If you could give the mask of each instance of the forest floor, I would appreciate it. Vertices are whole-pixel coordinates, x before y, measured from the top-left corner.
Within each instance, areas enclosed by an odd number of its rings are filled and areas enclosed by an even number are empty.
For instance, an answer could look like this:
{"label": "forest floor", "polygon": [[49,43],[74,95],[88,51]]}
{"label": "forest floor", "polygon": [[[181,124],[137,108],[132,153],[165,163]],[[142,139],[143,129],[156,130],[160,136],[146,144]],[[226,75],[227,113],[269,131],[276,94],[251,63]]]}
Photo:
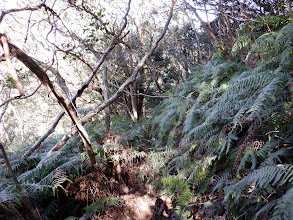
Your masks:
{"label": "forest floor", "polygon": [[[106,163],[98,163],[95,169],[88,169],[83,176],[76,178],[74,182],[67,184],[64,192],[60,192],[59,199],[59,206],[60,208],[55,215],[55,219],[64,219],[69,216],[75,216],[86,220],[84,207],[89,205],[104,198],[116,198],[117,204],[106,208],[102,212],[98,212],[93,215],[92,219],[101,219],[108,220],[112,219],[123,220],[144,220],[148,219],[159,220],[170,220],[173,212],[173,207],[171,198],[165,195],[161,196],[158,196],[153,187],[145,181],[140,180],[139,176],[141,171],[146,167],[146,156],[140,157],[126,156],[124,155],[129,155],[129,149],[123,149],[124,156],[120,163],[116,163],[112,160]],[[116,148],[114,153],[118,153]]]}

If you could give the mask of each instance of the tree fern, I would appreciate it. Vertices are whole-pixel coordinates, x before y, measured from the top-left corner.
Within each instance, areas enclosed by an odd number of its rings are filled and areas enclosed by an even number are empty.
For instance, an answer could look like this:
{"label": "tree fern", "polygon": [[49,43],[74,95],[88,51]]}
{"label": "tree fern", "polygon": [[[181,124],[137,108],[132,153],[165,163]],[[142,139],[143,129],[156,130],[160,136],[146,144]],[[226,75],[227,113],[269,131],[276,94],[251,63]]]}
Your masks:
{"label": "tree fern", "polygon": [[1,191],[0,192],[0,205],[4,203],[17,204],[21,204],[21,198],[20,194],[15,191],[12,187],[8,187],[6,188]]}

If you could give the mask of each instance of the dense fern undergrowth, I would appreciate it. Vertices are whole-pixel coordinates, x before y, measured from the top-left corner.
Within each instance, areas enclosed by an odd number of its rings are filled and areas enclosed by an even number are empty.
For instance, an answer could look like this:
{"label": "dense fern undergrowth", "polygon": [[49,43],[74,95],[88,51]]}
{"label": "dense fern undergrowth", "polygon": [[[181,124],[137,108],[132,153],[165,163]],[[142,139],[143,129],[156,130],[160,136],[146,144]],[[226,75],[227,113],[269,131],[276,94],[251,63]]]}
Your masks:
{"label": "dense fern undergrowth", "polygon": [[[135,124],[125,121],[113,120],[117,125],[112,127],[112,131],[126,134],[132,137],[131,140],[122,135],[121,142],[126,145],[143,146],[135,150],[148,150],[147,168],[141,174],[139,178],[155,185],[161,193],[170,195],[175,205],[174,219],[222,219],[290,219],[293,215],[293,166],[292,162],[293,150],[293,85],[293,22],[279,30],[261,35],[256,39],[251,49],[239,41],[233,49],[234,54],[245,52],[246,60],[239,56],[233,61],[228,61],[218,53],[204,68],[195,68],[187,80],[166,93],[174,97],[165,100],[155,108],[152,119]],[[27,148],[9,149],[8,154],[12,166],[21,184],[27,191],[31,200],[40,207],[40,211],[44,219],[49,219],[58,206],[58,190],[64,190],[64,183],[73,181],[78,176],[83,175],[88,163],[86,153],[80,153],[78,146],[79,138],[75,137],[60,150],[54,153],[50,158],[43,160],[49,149],[42,149],[26,159],[19,160]],[[0,211],[11,213],[22,209],[20,192],[15,187],[5,164],[0,164]],[[86,128],[94,141],[98,140],[104,132],[100,127],[93,123]],[[105,163],[105,149],[97,144],[94,148],[99,163]],[[98,211],[100,203],[94,203],[85,209],[87,214]],[[53,139],[51,144],[49,139],[44,145],[53,145],[57,140]],[[114,205],[118,204],[115,199],[110,199]],[[104,204],[107,199],[103,197]],[[152,133],[146,132],[152,129]]]}
{"label": "dense fern undergrowth", "polygon": [[[166,100],[156,108],[153,122],[155,146],[151,156],[151,176],[155,175],[155,182],[158,187],[173,196],[177,205],[177,213],[184,218],[188,218],[196,212],[199,219],[210,219],[216,216],[224,216],[229,219],[291,219],[293,214],[292,203],[293,196],[292,192],[293,168],[292,162],[293,146],[292,78],[293,72],[293,24],[289,23],[277,32],[266,33],[258,37],[251,49],[246,54],[246,63],[239,60],[227,61],[220,56],[215,57],[203,68],[197,71],[185,82],[176,87],[171,93],[179,96]],[[241,50],[241,45],[238,41],[236,49]],[[253,58],[253,66],[247,62]]]}

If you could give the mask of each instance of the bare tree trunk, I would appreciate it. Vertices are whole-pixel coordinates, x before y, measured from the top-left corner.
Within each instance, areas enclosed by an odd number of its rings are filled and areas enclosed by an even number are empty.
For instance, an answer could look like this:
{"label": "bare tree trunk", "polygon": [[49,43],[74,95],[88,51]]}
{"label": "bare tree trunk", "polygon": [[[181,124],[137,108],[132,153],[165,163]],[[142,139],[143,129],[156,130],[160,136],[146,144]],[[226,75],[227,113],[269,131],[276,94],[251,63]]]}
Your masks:
{"label": "bare tree trunk", "polygon": [[[176,3],[176,0],[172,0],[172,3],[169,16],[167,21],[164,27],[162,32],[157,38],[154,43],[152,47],[144,56],[138,63],[132,74],[119,88],[116,92],[116,93],[112,95],[109,99],[105,101],[101,104],[91,113],[90,113],[82,119],[81,123],[84,124],[89,121],[93,117],[100,112],[119,98],[123,93],[126,87],[135,81],[136,77],[147,61],[153,52],[158,46],[159,42],[162,40],[166,33],[173,14],[174,7]],[[53,153],[52,152],[59,150],[67,141],[72,136],[77,133],[77,129],[73,129],[65,135],[63,137],[48,153],[46,157],[51,157],[49,156]]]}
{"label": "bare tree trunk", "polygon": [[41,220],[41,218],[40,216],[32,206],[26,191],[20,187],[20,183],[19,183],[15,174],[12,168],[8,159],[3,145],[2,144],[1,140],[0,142],[0,150],[1,152],[5,162],[10,174],[11,175],[14,182],[16,186],[21,193],[22,195],[22,199],[24,204],[30,213],[33,218],[33,219],[37,219]]}
{"label": "bare tree trunk", "polygon": [[[144,97],[145,96],[141,95],[139,97],[138,95],[137,102],[138,118],[142,117],[143,115],[144,98]],[[139,89],[139,93],[144,93],[144,89]]]}
{"label": "bare tree trunk", "polygon": [[[104,92],[104,101],[108,100],[109,98],[109,91],[107,77],[107,66],[105,62],[103,65],[103,76]],[[110,108],[109,106],[105,108],[105,123],[106,133],[106,137],[109,134],[110,130],[111,117],[110,116]]]}
{"label": "bare tree trunk", "polygon": [[86,149],[91,164],[94,165],[96,161],[95,160],[95,156],[93,151],[91,145],[90,139],[86,131],[80,122],[70,104],[68,104],[55,88],[48,76],[44,70],[40,68],[36,62],[21,50],[13,44],[9,43],[9,47],[11,48],[11,53],[16,57],[34,73],[39,79],[48,91],[54,95],[54,97],[62,108],[67,112],[72,121],[77,127],[77,129],[82,139]]}
{"label": "bare tree trunk", "polygon": [[129,85],[130,89],[130,93],[132,110],[132,114],[131,116],[133,121],[136,122],[137,122],[138,118],[138,114],[137,101],[137,96],[136,81],[133,82],[133,83]]}
{"label": "bare tree trunk", "polygon": [[10,54],[8,41],[5,35],[1,35],[1,44],[2,44],[5,57],[5,58],[8,68],[17,88],[19,90],[20,96],[23,96],[24,94],[23,87],[21,82],[13,65],[10,56]]}
{"label": "bare tree trunk", "polygon": [[46,132],[46,133],[41,136],[43,137],[40,137],[36,143],[28,149],[22,157],[24,159],[31,155],[40,145],[49,135],[55,131],[55,128],[63,116],[64,116],[65,112],[63,112],[65,111],[61,112],[55,120],[53,124],[51,126]]}

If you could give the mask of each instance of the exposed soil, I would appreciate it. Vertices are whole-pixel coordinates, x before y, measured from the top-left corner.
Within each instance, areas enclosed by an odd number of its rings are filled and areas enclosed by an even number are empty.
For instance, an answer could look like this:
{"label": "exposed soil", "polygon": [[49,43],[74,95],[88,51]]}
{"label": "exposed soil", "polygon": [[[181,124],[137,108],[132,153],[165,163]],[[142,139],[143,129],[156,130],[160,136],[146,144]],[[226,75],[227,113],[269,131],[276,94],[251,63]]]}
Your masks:
{"label": "exposed soil", "polygon": [[[94,170],[92,169],[87,171],[83,176],[76,178],[73,183],[68,183],[65,189],[67,190],[59,195],[61,207],[55,215],[55,219],[64,219],[69,216],[75,216],[84,219],[85,210],[82,208],[104,198],[113,197],[119,198],[119,205],[109,207],[103,212],[96,212],[92,218],[93,219],[101,219],[108,220],[112,219],[123,220],[139,220],[148,219],[159,220],[170,219],[173,212],[173,207],[171,198],[164,196],[158,197],[152,186],[143,181],[139,181],[138,177],[141,170],[144,169],[146,156],[144,155],[134,156],[125,149],[119,149],[125,154],[120,154],[119,164],[116,160],[110,160],[106,163],[99,163]],[[115,154],[118,151],[116,145]]]}

